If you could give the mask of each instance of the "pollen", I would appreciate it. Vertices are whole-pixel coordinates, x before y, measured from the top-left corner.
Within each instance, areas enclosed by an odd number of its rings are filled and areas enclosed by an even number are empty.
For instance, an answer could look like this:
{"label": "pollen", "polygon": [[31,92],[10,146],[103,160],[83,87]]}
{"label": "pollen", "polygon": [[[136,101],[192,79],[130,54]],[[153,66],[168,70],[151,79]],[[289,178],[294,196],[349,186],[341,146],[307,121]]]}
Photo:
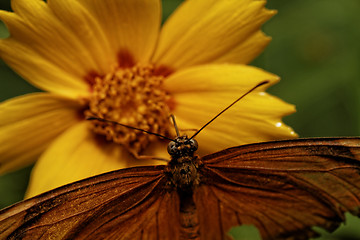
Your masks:
{"label": "pollen", "polygon": [[[92,95],[89,100],[89,108],[85,112],[85,116],[95,116],[152,132],[167,136],[169,136],[169,131],[170,123],[169,118],[170,110],[168,104],[172,97],[162,87],[164,76],[159,76],[154,74],[154,67],[151,65],[141,65],[139,64],[129,68],[116,68],[110,73],[102,77],[95,77],[92,91]],[[136,156],[147,147],[149,143],[159,138],[158,137],[136,130],[110,123],[96,121],[92,121],[92,128],[95,133],[105,136],[107,140],[121,144]]]}

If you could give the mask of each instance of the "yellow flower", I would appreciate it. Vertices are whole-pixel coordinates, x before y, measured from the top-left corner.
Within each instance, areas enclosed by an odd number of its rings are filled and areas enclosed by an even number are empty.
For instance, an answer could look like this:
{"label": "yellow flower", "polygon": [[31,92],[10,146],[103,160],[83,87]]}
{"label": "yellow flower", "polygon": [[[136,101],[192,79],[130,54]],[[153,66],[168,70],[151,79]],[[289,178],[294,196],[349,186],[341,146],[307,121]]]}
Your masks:
{"label": "yellow flower", "polygon": [[[179,126],[191,133],[192,129],[198,129],[212,117],[242,94],[263,80],[269,80],[271,85],[278,81],[279,77],[257,68],[245,65],[261,52],[271,39],[260,31],[260,26],[276,12],[264,8],[266,1],[250,0],[188,0],[178,8],[161,28],[161,5],[159,0],[50,0],[46,2],[38,0],[12,0],[13,12],[0,11],[0,18],[7,25],[11,36],[0,41],[0,52],[2,59],[25,79],[46,92],[29,94],[3,102],[0,106],[0,173],[15,170],[36,161],[27,195],[31,196],[66,183],[111,170],[143,164],[154,164],[154,161],[134,159],[134,155],[148,155],[167,158],[166,147],[167,142],[150,135],[129,129],[108,124],[85,121],[85,116],[98,116],[169,136],[175,136],[168,117],[171,112],[175,115]],[[200,155],[210,153],[231,146],[274,139],[296,137],[295,133],[281,122],[282,117],[294,112],[294,107],[264,92],[266,86],[252,93],[209,126],[197,138],[200,144]]]}

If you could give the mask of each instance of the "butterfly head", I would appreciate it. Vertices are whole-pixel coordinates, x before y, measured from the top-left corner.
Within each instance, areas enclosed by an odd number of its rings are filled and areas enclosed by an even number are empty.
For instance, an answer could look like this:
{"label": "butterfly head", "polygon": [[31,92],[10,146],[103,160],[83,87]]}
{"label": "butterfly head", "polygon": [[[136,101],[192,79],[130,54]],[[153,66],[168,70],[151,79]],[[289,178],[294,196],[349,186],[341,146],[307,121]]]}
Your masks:
{"label": "butterfly head", "polygon": [[189,139],[185,134],[184,136],[180,136],[178,137],[174,140],[170,142],[169,143],[167,149],[168,153],[173,157],[178,158],[176,157],[187,156],[193,156],[195,151],[198,149],[198,144],[196,140],[192,138]]}

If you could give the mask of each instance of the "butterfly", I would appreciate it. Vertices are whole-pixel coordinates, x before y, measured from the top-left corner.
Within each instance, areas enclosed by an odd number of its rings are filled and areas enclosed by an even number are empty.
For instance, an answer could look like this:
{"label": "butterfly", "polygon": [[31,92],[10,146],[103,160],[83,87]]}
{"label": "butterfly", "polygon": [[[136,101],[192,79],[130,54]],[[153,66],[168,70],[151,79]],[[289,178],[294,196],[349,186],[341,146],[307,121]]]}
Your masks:
{"label": "butterfly", "polygon": [[302,139],[259,143],[230,148],[201,158],[194,154],[197,147],[196,140],[182,136],[169,143],[168,150],[172,157],[168,165],[136,167],[114,171],[69,184],[16,204],[0,211],[0,239],[227,239],[226,234],[231,227],[246,224],[253,224],[258,228],[263,239],[306,239],[316,235],[311,226],[320,226],[332,231],[344,218],[344,212],[348,211],[355,215],[359,215],[360,199],[360,138],[324,138]]}
{"label": "butterfly", "polygon": [[196,154],[198,144],[194,138],[179,134],[167,147],[172,160],[166,165],[135,167],[113,171],[92,177],[66,185],[13,205],[0,211],[0,239],[148,239],[152,240],[169,239],[230,239],[227,233],[231,227],[241,225],[254,225],[259,231],[263,239],[306,239],[318,235],[312,230],[312,226],[320,226],[330,231],[335,229],[344,219],[344,212],[360,215],[360,137],[294,139],[251,144],[234,147],[201,157]]}

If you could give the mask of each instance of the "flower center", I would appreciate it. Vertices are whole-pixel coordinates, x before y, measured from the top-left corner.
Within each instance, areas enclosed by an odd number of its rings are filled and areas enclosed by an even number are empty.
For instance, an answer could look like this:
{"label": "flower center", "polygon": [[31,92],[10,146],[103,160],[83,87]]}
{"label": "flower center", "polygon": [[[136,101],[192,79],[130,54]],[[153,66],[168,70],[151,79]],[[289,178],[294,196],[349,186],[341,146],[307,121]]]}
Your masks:
{"label": "flower center", "polygon": [[[138,64],[130,68],[116,68],[110,73],[102,77],[95,77],[92,92],[89,103],[89,109],[85,111],[85,116],[95,116],[152,132],[167,136],[169,136],[169,115],[170,111],[167,102],[169,102],[171,96],[162,88],[163,76],[154,75],[154,67],[151,65],[142,65]],[[114,124],[105,122],[93,121],[92,126],[94,132],[106,136],[106,139],[123,145],[132,153],[136,155],[146,148],[151,141],[158,139],[158,137],[135,130]]]}

